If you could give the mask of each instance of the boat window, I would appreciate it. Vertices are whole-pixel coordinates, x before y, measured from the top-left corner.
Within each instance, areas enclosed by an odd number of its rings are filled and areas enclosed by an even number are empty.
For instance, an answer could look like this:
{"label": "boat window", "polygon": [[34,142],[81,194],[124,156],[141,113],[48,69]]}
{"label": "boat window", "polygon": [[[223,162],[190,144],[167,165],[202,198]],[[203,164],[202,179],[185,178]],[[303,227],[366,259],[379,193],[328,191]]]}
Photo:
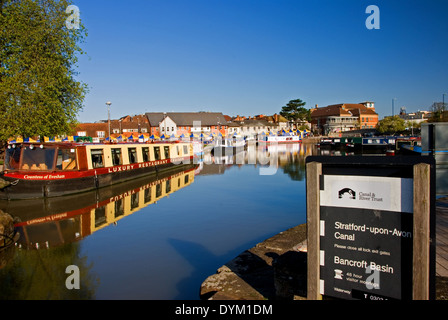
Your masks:
{"label": "boat window", "polygon": [[124,203],[123,199],[120,199],[116,201],[114,205],[115,207],[115,218],[117,218],[124,215]]}
{"label": "boat window", "polygon": [[167,194],[171,192],[171,180],[167,180],[166,183],[166,190],[165,190]]}
{"label": "boat window", "polygon": [[76,156],[75,149],[59,149],[58,151],[58,155],[56,165],[56,169],[59,170],[76,170],[77,168]]}
{"label": "boat window", "polygon": [[165,159],[169,159],[170,157],[170,148],[169,146],[165,146],[164,149]]}
{"label": "boat window", "polygon": [[156,185],[156,198],[159,198],[162,194],[162,188],[160,183]]}
{"label": "boat window", "polygon": [[154,147],[154,153],[155,159],[156,161],[161,159],[160,154],[160,147]]}
{"label": "boat window", "polygon": [[19,147],[15,147],[11,146],[10,148],[6,149],[4,164],[5,165],[5,169],[10,170],[14,170],[19,169],[20,161],[21,148]]}
{"label": "boat window", "polygon": [[27,147],[23,149],[22,160],[22,165],[21,170],[54,170],[54,164],[56,149],[52,148]]}
{"label": "boat window", "polygon": [[177,156],[180,156],[181,154],[181,150],[179,145],[176,146],[177,150]]}
{"label": "boat window", "polygon": [[132,194],[131,197],[131,210],[138,208],[139,204],[139,192]]}
{"label": "boat window", "polygon": [[145,204],[151,201],[151,190],[152,190],[151,188],[147,188],[146,190],[145,188],[144,195],[144,200]]}
{"label": "boat window", "polygon": [[95,149],[91,150],[92,165],[94,169],[96,168],[100,168],[104,167],[104,157],[103,150],[101,149]]}
{"label": "boat window", "polygon": [[106,224],[107,220],[106,215],[106,210],[105,206],[100,208],[95,209],[95,228],[97,228],[105,224]]}
{"label": "boat window", "polygon": [[184,179],[184,183],[187,184],[189,181],[189,175],[186,175]]}
{"label": "boat window", "polygon": [[149,153],[149,149],[148,147],[144,147],[143,149],[142,147],[143,162],[149,162],[150,160]]}
{"label": "boat window", "polygon": [[121,149],[117,148],[113,148],[112,150],[111,148],[112,160],[113,166],[123,165],[122,164],[122,156]]}
{"label": "boat window", "polygon": [[184,145],[183,148],[184,155],[188,155],[189,154],[188,150],[188,146],[186,145]]}
{"label": "boat window", "polygon": [[136,148],[128,148],[129,159],[129,163],[132,164],[137,162],[137,152]]}

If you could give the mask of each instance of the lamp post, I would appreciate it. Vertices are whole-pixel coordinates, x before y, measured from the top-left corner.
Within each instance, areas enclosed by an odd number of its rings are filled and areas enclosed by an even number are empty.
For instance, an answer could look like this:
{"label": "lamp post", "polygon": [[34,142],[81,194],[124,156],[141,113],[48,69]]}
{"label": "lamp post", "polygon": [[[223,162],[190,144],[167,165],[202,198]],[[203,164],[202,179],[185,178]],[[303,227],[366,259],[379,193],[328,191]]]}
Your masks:
{"label": "lamp post", "polygon": [[166,140],[167,129],[165,128],[167,128],[166,125],[166,120],[167,114],[166,112],[162,113],[164,114],[164,135]]}
{"label": "lamp post", "polygon": [[112,103],[109,100],[107,103],[106,101],[107,108],[108,106],[108,132],[109,142],[111,139],[111,131],[110,133],[111,129],[110,116],[110,107]]}
{"label": "lamp post", "polygon": [[444,103],[445,98],[444,100],[446,93],[443,93],[442,97],[443,95],[443,101],[442,110],[445,111],[445,101]]}

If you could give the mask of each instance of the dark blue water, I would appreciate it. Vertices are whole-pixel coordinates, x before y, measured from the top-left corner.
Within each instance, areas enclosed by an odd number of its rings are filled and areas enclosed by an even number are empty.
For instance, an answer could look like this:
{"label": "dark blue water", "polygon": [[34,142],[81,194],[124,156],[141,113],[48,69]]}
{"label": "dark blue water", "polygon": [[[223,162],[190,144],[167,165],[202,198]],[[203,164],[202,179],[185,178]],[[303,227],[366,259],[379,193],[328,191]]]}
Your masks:
{"label": "dark blue water", "polygon": [[[21,221],[35,221],[21,230],[21,238],[16,247],[6,254],[0,276],[2,286],[1,299],[147,299],[151,300],[198,299],[201,283],[221,266],[245,250],[278,233],[306,222],[305,165],[305,156],[310,155],[312,146],[298,144],[267,151],[270,163],[249,161],[247,154],[236,163],[228,164],[229,160],[205,158],[200,167],[167,174],[159,181],[143,181],[140,186],[130,186],[131,192],[121,189],[106,195],[92,195],[93,202],[82,198],[71,198],[61,204],[30,204],[19,209],[10,207],[5,209],[22,216]],[[80,290],[67,290],[66,280],[69,275],[64,269],[71,264],[80,268]],[[70,213],[66,220],[57,215],[57,211]],[[145,205],[144,194],[148,188],[152,193]],[[263,151],[259,148],[247,152],[256,154]],[[123,215],[116,215],[121,204]],[[44,207],[31,214],[33,207]],[[47,218],[38,220],[37,215]],[[163,194],[158,198],[156,192]]]}

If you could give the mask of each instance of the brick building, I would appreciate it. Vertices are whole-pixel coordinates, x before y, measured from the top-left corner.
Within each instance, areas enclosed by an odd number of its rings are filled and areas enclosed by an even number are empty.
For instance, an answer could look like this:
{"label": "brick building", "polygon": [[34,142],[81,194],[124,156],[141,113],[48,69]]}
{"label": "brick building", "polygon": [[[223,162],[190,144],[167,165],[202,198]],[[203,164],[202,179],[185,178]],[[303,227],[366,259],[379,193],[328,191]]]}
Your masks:
{"label": "brick building", "polygon": [[326,135],[361,129],[375,129],[378,123],[378,115],[375,111],[374,102],[366,101],[368,102],[362,102],[358,104],[336,104],[321,108],[316,105],[316,108],[311,109],[311,120],[312,130],[320,134]]}

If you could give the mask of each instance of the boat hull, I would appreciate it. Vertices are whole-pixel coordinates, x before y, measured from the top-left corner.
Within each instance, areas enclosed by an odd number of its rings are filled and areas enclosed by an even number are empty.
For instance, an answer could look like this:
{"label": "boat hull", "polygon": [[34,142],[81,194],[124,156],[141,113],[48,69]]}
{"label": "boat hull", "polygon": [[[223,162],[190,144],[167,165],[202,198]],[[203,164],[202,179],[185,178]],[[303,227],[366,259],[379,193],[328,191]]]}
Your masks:
{"label": "boat hull", "polygon": [[142,164],[126,165],[109,168],[105,168],[94,170],[67,172],[63,174],[42,173],[36,174],[29,173],[23,174],[2,174],[0,178],[11,183],[8,187],[0,190],[0,199],[5,200],[12,200],[59,197],[77,193],[81,193],[110,186],[116,184],[128,181],[149,175],[156,175],[160,172],[176,168],[180,169],[189,165],[193,162],[193,157],[184,159],[181,163],[174,163],[170,161],[161,161],[157,164]]}
{"label": "boat hull", "polygon": [[301,143],[302,141],[302,139],[297,137],[269,137],[267,138],[258,140],[258,144],[282,144],[297,143]]}

